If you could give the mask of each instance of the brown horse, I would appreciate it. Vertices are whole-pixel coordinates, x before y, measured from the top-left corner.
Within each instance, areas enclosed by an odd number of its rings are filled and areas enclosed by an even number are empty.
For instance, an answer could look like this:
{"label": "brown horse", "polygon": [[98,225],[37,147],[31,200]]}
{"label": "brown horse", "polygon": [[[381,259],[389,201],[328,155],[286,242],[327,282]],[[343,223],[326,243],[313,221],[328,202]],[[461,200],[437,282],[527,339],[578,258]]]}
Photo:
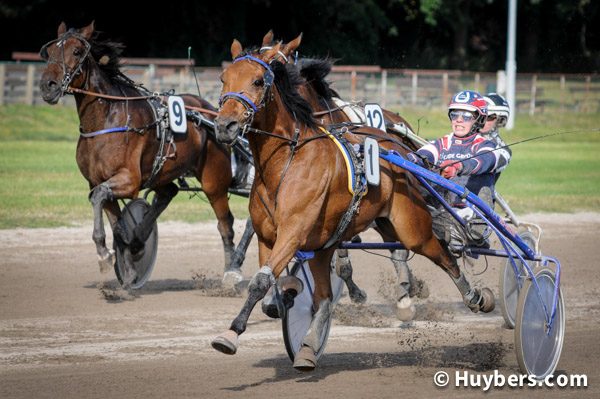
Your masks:
{"label": "brown horse", "polygon": [[[152,230],[153,224],[179,190],[172,181],[191,170],[201,183],[218,219],[218,227],[225,249],[225,265],[229,265],[229,255],[233,250],[233,217],[229,208],[227,191],[232,179],[229,149],[219,145],[202,125],[191,120],[187,120],[187,132],[183,134],[171,133],[165,123],[165,98],[145,92],[122,74],[119,66],[123,45],[109,41],[98,41],[93,22],[80,30],[68,29],[63,21],[58,29],[58,38],[45,45],[40,53],[48,64],[41,78],[40,86],[44,101],[54,105],[65,93],[74,92],[80,123],[81,134],[78,141],[76,158],[80,171],[89,183],[90,190],[89,199],[94,209],[94,236],[101,272],[108,272],[115,262],[115,251],[106,247],[102,210],[106,213],[114,234],[115,241],[124,254],[126,269],[122,284],[126,287],[135,282],[136,273],[132,262],[143,253],[144,244]],[[141,190],[147,188],[155,192],[154,201],[130,237],[124,232],[118,199],[136,198]],[[197,96],[183,95],[185,105],[208,111],[204,118],[211,119],[211,105]],[[171,140],[162,140],[163,135],[169,135]]]}
{"label": "brown horse", "polygon": [[[299,46],[303,38],[301,34],[289,43],[282,43],[276,58],[283,63],[295,63],[305,82],[298,87],[299,94],[310,102],[314,111],[313,116],[322,124],[326,126],[353,123],[366,124],[363,107],[344,102],[336,91],[331,88],[329,83],[326,79],[331,71],[334,62],[330,59],[306,58],[297,58],[292,55]],[[401,320],[411,320],[414,316],[414,308],[409,297],[418,296],[425,299],[428,295],[428,288],[426,283],[414,277],[407,264],[408,250],[392,250],[391,259],[398,277],[398,283],[397,296],[398,300],[397,313]],[[423,140],[412,139],[406,132],[413,130],[408,121],[401,116],[391,111],[383,109],[387,132],[393,135],[406,146],[406,150],[415,151],[422,146]],[[336,260],[341,277],[345,280],[349,293],[350,298],[355,302],[362,303],[366,301],[366,293],[357,286],[352,280],[352,270],[348,250],[341,249],[336,252]],[[268,50],[277,44],[273,39],[272,29],[264,37],[260,51]],[[380,231],[375,224],[375,230]]]}
{"label": "brown horse", "polygon": [[[446,271],[456,284],[466,305],[474,311],[492,311],[495,301],[490,290],[471,287],[447,247],[435,238],[432,231],[432,220],[414,178],[404,170],[386,161],[381,161],[381,181],[379,186],[370,186],[358,203],[350,192],[346,160],[331,137],[336,136],[353,144],[360,144],[366,135],[377,137],[381,147],[404,154],[404,150],[392,136],[372,128],[327,132],[314,120],[311,104],[299,95],[297,88],[302,82],[295,67],[287,67],[276,59],[281,46],[277,45],[257,56],[246,55],[236,39],[230,47],[234,62],[222,75],[223,89],[218,116],[215,120],[217,140],[230,145],[242,134],[247,134],[255,164],[255,178],[250,199],[250,215],[258,238],[260,270],[252,278],[248,287],[248,296],[240,312],[231,325],[230,329],[213,340],[214,349],[230,354],[237,352],[239,335],[245,331],[251,311],[283,271],[298,250],[315,252],[309,263],[315,282],[313,302],[316,310],[311,327],[293,364],[298,370],[313,370],[316,366],[317,345],[325,323],[331,316],[330,260],[337,245],[367,228],[374,220],[387,241],[400,241],[408,249],[427,257]],[[340,236],[340,219],[349,214],[353,217]],[[349,210],[349,204],[360,205]],[[364,192],[354,190],[359,197]]]}

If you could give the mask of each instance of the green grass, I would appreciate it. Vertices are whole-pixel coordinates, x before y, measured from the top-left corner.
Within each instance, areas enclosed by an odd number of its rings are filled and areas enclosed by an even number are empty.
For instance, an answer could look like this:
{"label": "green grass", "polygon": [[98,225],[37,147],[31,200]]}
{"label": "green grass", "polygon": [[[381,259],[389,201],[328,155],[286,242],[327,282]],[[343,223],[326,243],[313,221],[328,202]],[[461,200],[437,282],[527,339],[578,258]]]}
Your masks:
{"label": "green grass", "polygon": [[[0,228],[66,226],[92,221],[92,208],[87,199],[89,187],[77,168],[75,154],[78,132],[78,120],[74,107],[9,105],[0,107],[2,122],[0,129]],[[534,211],[553,212],[600,211],[600,131],[561,135],[512,146],[513,156],[510,166],[503,173],[497,188],[517,215]],[[600,128],[600,114],[547,113],[530,116],[519,115],[514,129],[501,134],[507,143],[558,132]],[[191,198],[189,193],[181,192],[159,219],[192,222],[215,220],[214,213],[203,194]],[[450,129],[446,114],[443,110],[397,109],[416,130],[420,119],[420,134],[427,138],[434,138],[448,133]],[[232,195],[230,205],[236,218],[247,218],[247,199]]]}

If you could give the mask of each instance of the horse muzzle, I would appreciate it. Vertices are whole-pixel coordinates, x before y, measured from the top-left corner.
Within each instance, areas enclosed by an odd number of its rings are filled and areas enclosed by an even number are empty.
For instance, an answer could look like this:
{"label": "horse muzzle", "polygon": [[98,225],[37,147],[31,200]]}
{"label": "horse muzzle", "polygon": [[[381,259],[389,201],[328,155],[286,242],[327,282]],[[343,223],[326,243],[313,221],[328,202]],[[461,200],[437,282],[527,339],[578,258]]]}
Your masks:
{"label": "horse muzzle", "polygon": [[56,104],[63,95],[61,84],[55,80],[49,78],[45,79],[42,79],[40,83],[40,90],[44,101],[52,105]]}
{"label": "horse muzzle", "polygon": [[236,141],[237,137],[241,134],[242,130],[242,125],[238,120],[234,120],[230,118],[217,117],[215,120],[215,130],[217,142],[221,144],[228,145],[232,145]]}

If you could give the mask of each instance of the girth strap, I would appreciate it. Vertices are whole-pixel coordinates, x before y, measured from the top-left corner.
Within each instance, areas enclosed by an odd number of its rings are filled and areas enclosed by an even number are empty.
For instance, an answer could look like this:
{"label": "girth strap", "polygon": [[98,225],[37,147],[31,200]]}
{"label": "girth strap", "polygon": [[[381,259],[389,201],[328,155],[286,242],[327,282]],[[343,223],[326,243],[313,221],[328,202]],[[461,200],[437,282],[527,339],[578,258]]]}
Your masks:
{"label": "girth strap", "polygon": [[[337,139],[336,145],[338,143],[344,146],[350,162],[352,164],[352,168],[348,167],[348,174],[352,173],[353,169],[353,186],[351,191],[352,195],[352,198],[348,207],[340,219],[340,220],[333,235],[321,249],[326,249],[332,246],[343,238],[350,224],[353,220],[355,215],[358,210],[361,198],[366,194],[367,187],[364,178],[364,172],[362,164],[359,161],[351,143],[340,134],[335,137],[330,133],[330,137]],[[321,128],[324,132],[328,133],[325,129]]]}

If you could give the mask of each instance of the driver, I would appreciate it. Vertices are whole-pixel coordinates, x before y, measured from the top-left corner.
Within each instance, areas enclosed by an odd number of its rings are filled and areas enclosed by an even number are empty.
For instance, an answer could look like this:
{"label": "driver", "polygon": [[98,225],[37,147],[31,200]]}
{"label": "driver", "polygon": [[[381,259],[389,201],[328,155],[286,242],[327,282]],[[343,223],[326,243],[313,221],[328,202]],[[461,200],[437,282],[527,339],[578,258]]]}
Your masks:
{"label": "driver", "polygon": [[[495,168],[498,162],[495,152],[496,145],[479,134],[480,129],[484,127],[488,113],[487,104],[484,98],[478,92],[466,90],[453,95],[448,108],[448,114],[452,128],[452,133],[431,142],[414,153],[408,154],[411,161],[423,166],[426,159],[430,164],[440,166],[442,176],[478,195],[492,209],[495,178]],[[461,198],[453,193],[449,193],[450,197],[449,204],[457,210],[458,215],[467,221],[467,231],[472,245],[485,245],[487,237],[491,234],[487,225],[475,215],[471,208],[467,207]]]}

